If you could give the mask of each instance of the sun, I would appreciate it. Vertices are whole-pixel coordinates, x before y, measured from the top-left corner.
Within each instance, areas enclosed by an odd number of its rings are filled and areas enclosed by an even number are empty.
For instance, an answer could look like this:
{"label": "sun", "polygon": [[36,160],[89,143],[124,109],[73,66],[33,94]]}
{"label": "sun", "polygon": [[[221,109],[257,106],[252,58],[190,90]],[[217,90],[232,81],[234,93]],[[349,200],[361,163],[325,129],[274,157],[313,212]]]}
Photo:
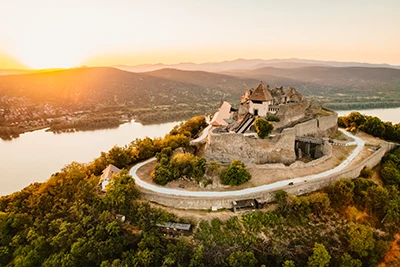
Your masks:
{"label": "sun", "polygon": [[12,48],[11,54],[21,62],[32,69],[57,68],[68,68],[82,65],[91,52],[90,47],[93,47],[93,42],[89,33],[79,29],[79,25],[65,21],[58,23],[48,23],[56,18],[50,18],[46,19],[42,18],[34,21],[34,25],[30,27],[21,28],[19,32],[15,33]]}
{"label": "sun", "polygon": [[33,69],[61,68],[68,68],[75,67],[81,65],[84,60],[85,56],[78,50],[73,48],[66,45],[61,46],[52,44],[53,45],[46,45],[46,42],[41,42],[41,44],[34,45],[32,43],[26,46],[20,46],[15,56],[17,58],[25,65]]}

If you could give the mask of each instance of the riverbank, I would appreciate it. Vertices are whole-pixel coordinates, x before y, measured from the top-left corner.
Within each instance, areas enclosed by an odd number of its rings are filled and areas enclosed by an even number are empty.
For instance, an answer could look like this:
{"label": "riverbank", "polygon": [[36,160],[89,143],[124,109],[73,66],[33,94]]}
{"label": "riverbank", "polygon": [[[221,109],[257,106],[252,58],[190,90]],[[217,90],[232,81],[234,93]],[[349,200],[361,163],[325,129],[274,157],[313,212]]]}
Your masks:
{"label": "riverbank", "polygon": [[[15,126],[11,125],[5,126],[0,126],[0,138],[4,140],[11,140],[18,137],[24,133],[49,128],[49,131],[56,133],[83,131],[88,131],[117,128],[123,124],[133,120],[144,125],[151,125],[176,121],[183,121],[198,115],[211,114],[218,108],[218,105],[210,104],[196,104],[192,105],[184,104],[179,104],[175,105],[169,105],[157,106],[149,108],[139,108],[124,106],[107,107],[97,110],[89,110],[72,113],[60,117],[43,119],[38,126]],[[393,124],[400,123],[400,117],[395,115],[400,113],[400,107],[394,107],[392,108],[360,109],[349,108],[351,109],[335,110],[341,116],[347,115],[352,111],[358,111],[363,114],[380,117],[383,121],[391,121]]]}
{"label": "riverbank", "polygon": [[162,137],[181,122],[173,122],[161,124],[143,125],[134,121],[122,124],[117,128],[92,131],[80,131],[72,133],[68,133],[54,134],[43,129],[23,134],[18,138],[8,141],[4,141],[0,140],[0,160],[2,168],[0,195],[6,195],[18,191],[32,183],[45,181],[53,174],[57,172],[66,165],[74,161],[84,163],[89,162],[98,157],[102,151],[109,151],[114,145],[123,146],[127,145],[138,137],[142,139],[148,136],[151,138]]}
{"label": "riverbank", "polygon": [[370,116],[375,116],[379,118],[384,122],[388,121],[393,123],[391,124],[395,124],[400,123],[400,116],[397,114],[400,114],[400,107],[395,107],[397,108],[390,108],[370,109],[363,109],[357,110],[353,109],[347,110],[337,110],[338,116],[346,116],[351,113],[351,112],[356,111],[362,114],[364,114]]}
{"label": "riverbank", "polygon": [[73,113],[69,113],[63,116],[51,118],[42,119],[34,124],[39,124],[39,126],[30,127],[29,123],[21,122],[14,122],[7,126],[0,126],[0,138],[4,140],[11,140],[19,137],[24,133],[47,128],[47,131],[55,133],[67,133],[83,131],[91,131],[109,129],[115,129],[132,120],[143,125],[153,125],[178,121],[184,121],[198,115],[211,114],[218,107],[213,104],[194,104],[194,105],[180,104],[176,105],[169,105],[157,106],[149,108],[138,108],[126,106],[105,107],[101,109],[81,111]]}

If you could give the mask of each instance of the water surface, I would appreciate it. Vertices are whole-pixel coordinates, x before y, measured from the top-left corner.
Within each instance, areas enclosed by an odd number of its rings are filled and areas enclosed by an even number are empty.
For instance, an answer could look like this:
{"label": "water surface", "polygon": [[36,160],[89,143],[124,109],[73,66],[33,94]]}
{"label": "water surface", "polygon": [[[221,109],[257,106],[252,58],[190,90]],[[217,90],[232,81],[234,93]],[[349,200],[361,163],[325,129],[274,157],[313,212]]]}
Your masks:
{"label": "water surface", "polygon": [[5,195],[20,190],[32,183],[45,181],[54,173],[58,171],[64,166],[74,161],[86,163],[99,156],[101,151],[107,151],[115,145],[122,146],[128,144],[133,140],[137,138],[152,137],[150,138],[163,136],[171,130],[178,122],[169,123],[154,125],[144,125],[134,122],[122,124],[119,128],[103,130],[55,134],[41,130],[23,134],[18,138],[8,141],[0,140],[0,168],[1,172],[0,181],[0,195]]}
{"label": "water surface", "polygon": [[351,113],[353,111],[357,111],[361,113],[362,114],[379,117],[382,121],[386,122],[387,121],[391,121],[393,124],[400,123],[400,107],[396,108],[375,109],[355,110],[341,110],[337,111],[338,115],[341,116],[347,115]]}
{"label": "water surface", "polygon": [[[101,151],[107,151],[115,145],[123,146],[129,143],[136,138],[153,137],[159,137],[163,136],[171,130],[178,122],[144,126],[139,123],[131,122],[122,125],[118,128],[113,129],[70,133],[54,134],[43,130],[22,134],[19,138],[8,141],[4,141],[0,140],[0,168],[1,172],[0,183],[0,195],[5,195],[21,189],[34,182],[40,182],[45,181],[54,173],[58,171],[64,166],[74,161],[86,163],[99,156]],[[360,113],[379,117],[384,121],[391,121],[394,123],[400,123],[400,108],[391,108],[387,109],[375,109],[359,110]],[[349,114],[351,110],[345,111],[337,111],[340,116]]]}

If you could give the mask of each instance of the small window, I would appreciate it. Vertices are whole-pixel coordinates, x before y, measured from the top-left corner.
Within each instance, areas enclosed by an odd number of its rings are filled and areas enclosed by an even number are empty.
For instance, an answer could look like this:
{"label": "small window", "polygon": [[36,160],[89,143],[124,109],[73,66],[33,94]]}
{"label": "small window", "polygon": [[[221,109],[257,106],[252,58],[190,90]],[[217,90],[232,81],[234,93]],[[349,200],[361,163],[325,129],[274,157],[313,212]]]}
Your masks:
{"label": "small window", "polygon": [[258,109],[254,109],[254,116],[258,116]]}

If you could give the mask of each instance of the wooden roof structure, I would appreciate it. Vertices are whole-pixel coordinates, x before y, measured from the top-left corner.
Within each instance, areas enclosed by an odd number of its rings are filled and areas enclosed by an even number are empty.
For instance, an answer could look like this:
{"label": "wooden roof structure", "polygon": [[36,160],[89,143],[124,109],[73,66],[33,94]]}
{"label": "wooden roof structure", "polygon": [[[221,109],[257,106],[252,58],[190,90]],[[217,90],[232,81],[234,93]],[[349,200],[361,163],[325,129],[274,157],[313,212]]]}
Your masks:
{"label": "wooden roof structure", "polygon": [[250,94],[249,99],[249,100],[254,101],[260,101],[265,102],[273,99],[270,93],[264,86],[262,82],[261,82],[255,90]]}

